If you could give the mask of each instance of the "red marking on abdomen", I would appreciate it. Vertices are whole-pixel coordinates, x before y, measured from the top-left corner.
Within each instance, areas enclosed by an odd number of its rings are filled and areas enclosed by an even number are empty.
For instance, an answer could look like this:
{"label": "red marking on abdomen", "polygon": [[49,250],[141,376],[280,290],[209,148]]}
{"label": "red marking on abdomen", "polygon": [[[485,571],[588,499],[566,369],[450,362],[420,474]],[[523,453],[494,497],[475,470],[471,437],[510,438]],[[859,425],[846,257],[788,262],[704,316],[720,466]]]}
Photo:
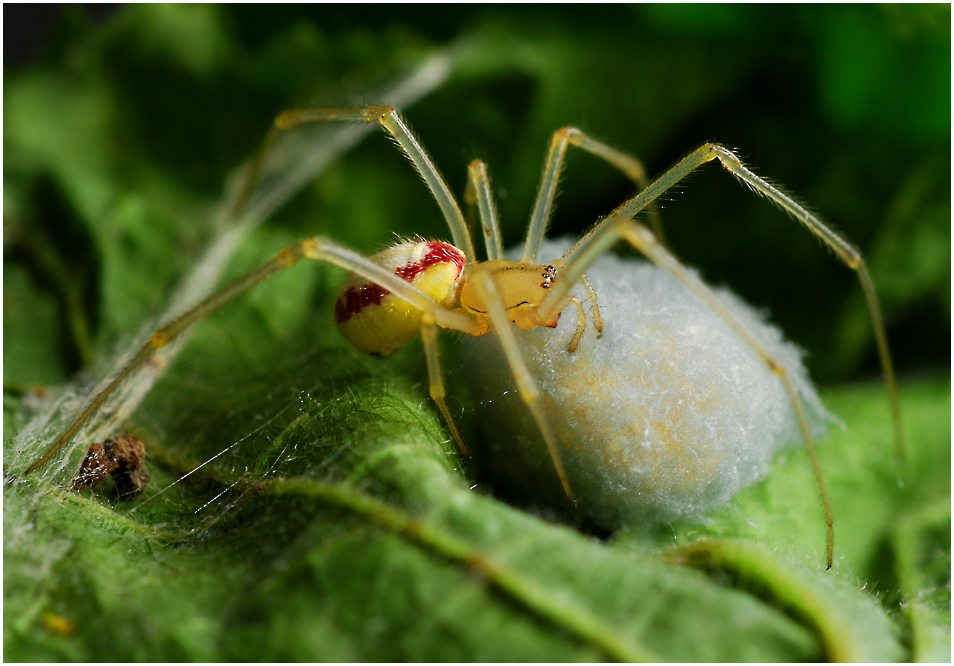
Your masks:
{"label": "red marking on abdomen", "polygon": [[[465,256],[456,248],[443,242],[434,241],[426,243],[427,251],[420,261],[399,267],[393,273],[410,283],[423,271],[439,263],[453,263],[458,269],[455,279],[461,275],[465,262]],[[337,322],[342,323],[346,321],[369,305],[380,305],[385,297],[391,293],[381,286],[370,282],[354,287],[349,288],[340,295],[335,304],[334,314]]]}

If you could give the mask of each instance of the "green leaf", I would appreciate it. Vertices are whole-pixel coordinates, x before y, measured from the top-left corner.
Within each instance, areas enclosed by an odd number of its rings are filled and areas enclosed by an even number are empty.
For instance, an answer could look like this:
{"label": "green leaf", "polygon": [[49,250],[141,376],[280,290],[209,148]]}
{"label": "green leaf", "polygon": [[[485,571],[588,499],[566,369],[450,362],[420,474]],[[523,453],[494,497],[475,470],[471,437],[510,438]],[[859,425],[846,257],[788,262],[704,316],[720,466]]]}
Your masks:
{"label": "green leaf", "polygon": [[[47,576],[11,575],[6,597],[9,617],[33,617],[8,628],[7,649],[24,658],[64,658],[75,641],[47,635],[35,617],[51,610],[78,625],[78,637],[110,635],[109,653],[124,658],[362,659],[477,660],[583,658],[713,660],[853,658],[892,659],[899,657],[898,627],[876,600],[856,588],[857,573],[826,574],[801,552],[821,545],[795,534],[779,556],[729,540],[715,552],[742,553],[688,564],[731,571],[731,577],[709,579],[663,561],[653,552],[666,546],[666,536],[607,546],[562,527],[547,524],[468,490],[434,418],[403,392],[352,378],[351,389],[327,401],[312,390],[235,444],[241,451],[230,450],[173,486],[166,468],[195,469],[199,459],[182,461],[182,453],[150,446],[157,483],[146,501],[115,505],[62,492],[34,494],[27,486],[7,492],[7,571],[25,574],[49,567]],[[743,497],[731,512],[744,515],[724,525],[723,539],[759,520],[754,503]],[[253,422],[266,397],[244,412],[229,414],[229,421]],[[669,556],[712,546],[681,534],[678,540],[692,543]],[[787,470],[777,470],[766,484],[792,485]],[[50,529],[15,531],[14,525],[50,525]],[[943,394],[920,402],[943,406],[949,398]],[[840,489],[836,478],[830,486],[836,508]],[[883,399],[879,393],[867,401],[874,410]],[[814,492],[810,476],[799,492]],[[846,482],[854,489],[866,482],[857,478]],[[777,548],[770,535],[757,540]],[[839,544],[853,538],[842,530]],[[839,550],[839,569],[848,557]]]}
{"label": "green leaf", "polygon": [[[950,659],[950,190],[949,119],[949,9],[750,7],[721,10],[607,7],[428,10],[277,9],[140,6],[121,9],[100,28],[72,16],[38,62],[4,75],[5,336],[4,647],[10,660],[693,660]],[[94,419],[100,433],[131,432],[144,439],[152,482],[141,499],[115,503],[107,483],[79,494],[64,491],[90,441],[85,438],[32,478],[20,473],[63,429],[125,350],[156,327],[174,286],[186,280],[224,230],[215,214],[228,173],[255,151],[277,110],[305,103],[344,104],[386,88],[443,46],[456,47],[455,69],[441,89],[406,112],[455,192],[462,191],[468,159],[486,158],[499,195],[507,245],[517,243],[532,203],[547,142],[556,128],[571,124],[638,155],[655,174],[708,138],[738,146],[762,175],[778,180],[833,222],[870,257],[899,371],[908,445],[905,463],[893,460],[884,390],[874,381],[876,359],[856,280],[787,219],[713,168],[693,178],[663,212],[668,243],[713,283],[729,283],[812,352],[813,373],[836,385],[822,392],[828,407],[846,423],[818,445],[835,518],[835,567],[823,571],[824,525],[815,483],[804,450],[787,451],[770,476],[700,523],[633,527],[615,536],[584,534],[505,505],[484,492],[487,482],[454,449],[429,400],[419,342],[383,361],[363,357],[340,339],[329,314],[341,273],[324,265],[297,266],[200,323],[167,367],[147,367],[127,384],[123,403],[137,408]],[[302,237],[321,233],[368,253],[399,235],[446,236],[446,226],[417,175],[379,135],[333,163],[317,181],[240,243],[217,283],[243,275]],[[625,178],[586,156],[571,154],[552,232],[577,234],[632,192]],[[443,349],[454,414],[478,414],[449,344]],[[879,81],[877,62],[906,63]]]}

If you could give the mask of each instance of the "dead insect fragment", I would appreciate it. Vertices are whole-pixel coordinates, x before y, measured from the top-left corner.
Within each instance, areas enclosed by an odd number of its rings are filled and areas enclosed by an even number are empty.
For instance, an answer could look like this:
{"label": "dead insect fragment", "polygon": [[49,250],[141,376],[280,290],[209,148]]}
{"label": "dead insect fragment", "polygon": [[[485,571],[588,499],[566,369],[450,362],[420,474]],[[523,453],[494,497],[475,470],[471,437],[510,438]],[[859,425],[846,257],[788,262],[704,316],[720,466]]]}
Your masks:
{"label": "dead insect fragment", "polygon": [[91,445],[80,467],[79,473],[72,481],[70,489],[74,491],[95,486],[111,476],[115,483],[115,492],[119,499],[130,499],[142,493],[151,478],[143,466],[145,455],[145,449],[142,441],[135,437],[124,435]]}

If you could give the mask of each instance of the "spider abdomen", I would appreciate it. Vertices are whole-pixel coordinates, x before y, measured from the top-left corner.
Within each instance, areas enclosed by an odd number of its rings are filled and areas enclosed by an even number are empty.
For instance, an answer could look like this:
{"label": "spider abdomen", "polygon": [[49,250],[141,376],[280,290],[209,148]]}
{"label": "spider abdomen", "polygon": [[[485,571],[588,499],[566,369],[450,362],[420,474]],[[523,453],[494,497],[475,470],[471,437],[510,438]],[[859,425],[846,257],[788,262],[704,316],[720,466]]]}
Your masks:
{"label": "spider abdomen", "polygon": [[[334,307],[335,320],[342,335],[360,351],[376,357],[387,356],[406,344],[420,332],[420,310],[363,277],[352,275],[342,286]],[[450,305],[466,261],[464,254],[452,245],[437,241],[402,242],[370,257],[372,261],[413,285],[443,305]]]}

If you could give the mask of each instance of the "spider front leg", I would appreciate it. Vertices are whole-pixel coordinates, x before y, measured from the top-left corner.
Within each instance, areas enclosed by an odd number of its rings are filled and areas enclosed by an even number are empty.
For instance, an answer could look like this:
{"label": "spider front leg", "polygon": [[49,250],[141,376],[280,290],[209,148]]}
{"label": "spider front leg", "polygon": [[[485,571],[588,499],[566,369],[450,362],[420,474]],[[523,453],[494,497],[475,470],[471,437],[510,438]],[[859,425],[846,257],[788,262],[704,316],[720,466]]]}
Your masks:
{"label": "spider front leg", "polygon": [[497,211],[491,191],[488,171],[485,163],[478,159],[471,162],[468,166],[468,180],[464,196],[465,201],[468,205],[469,217],[473,219],[473,207],[477,207],[483,232],[488,260],[500,260],[504,258]]}
{"label": "spider front leg", "polygon": [[539,389],[528,368],[514,336],[510,320],[504,308],[504,304],[491,273],[478,267],[470,278],[487,309],[487,314],[496,333],[514,377],[521,400],[530,412],[544,440],[555,469],[567,498],[574,502],[574,497],[554,434],[544,411]]}
{"label": "spider front leg", "polygon": [[[717,144],[708,143],[695,150],[634,197],[623,203],[575,244],[564,256],[565,263],[577,266],[570,278],[575,281],[584,270],[615,241],[603,237],[604,232],[624,220],[632,219],[694,170],[713,160],[718,160],[723,167],[759,195],[763,196],[806,227],[826,244],[844,264],[856,272],[868,306],[889,399],[897,457],[904,459],[904,438],[902,418],[895,377],[882,315],[874,285],[863,257],[857,249],[827,226],[822,220],[781,189],[755,174],[729,149]],[[567,294],[572,284],[558,286],[544,304],[544,313],[555,312],[561,298]]]}
{"label": "spider front leg", "polygon": [[146,343],[103,389],[96,394],[64,433],[34,462],[25,470],[24,475],[31,474],[47,463],[72,440],[80,430],[99,410],[122,383],[157,351],[173,342],[188,328],[239,297],[256,285],[273,275],[292,266],[303,258],[328,262],[356,274],[377,285],[421,311],[427,313],[437,325],[476,335],[484,331],[471,318],[463,314],[446,309],[421,290],[365,257],[324,238],[314,237],[285,249],[260,268],[229,285],[154,332]]}
{"label": "spider front leg", "polygon": [[469,263],[474,261],[474,248],[462,213],[456,200],[427,152],[395,109],[381,105],[370,105],[365,107],[332,109],[321,108],[290,110],[280,113],[275,120],[275,128],[284,131],[305,123],[320,122],[377,122],[388,132],[411,161],[436,200],[450,228],[454,245],[463,252]]}

